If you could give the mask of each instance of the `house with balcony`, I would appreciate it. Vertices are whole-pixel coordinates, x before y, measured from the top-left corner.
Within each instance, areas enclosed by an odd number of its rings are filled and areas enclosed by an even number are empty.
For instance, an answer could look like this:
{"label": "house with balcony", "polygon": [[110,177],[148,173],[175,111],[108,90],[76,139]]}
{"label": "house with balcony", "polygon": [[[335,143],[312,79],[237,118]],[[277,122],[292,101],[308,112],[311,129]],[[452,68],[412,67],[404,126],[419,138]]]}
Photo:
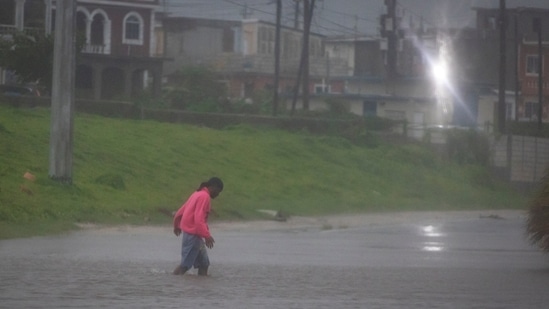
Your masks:
{"label": "house with balcony", "polygon": [[[158,34],[161,27],[158,18],[160,10],[160,0],[77,0],[75,21],[76,33],[85,42],[77,58],[75,87],[77,97],[96,99],[126,99],[138,94],[146,89],[151,91],[153,95],[159,95],[161,91],[162,70],[163,58],[161,39]],[[42,31],[47,34],[54,33],[56,0],[4,0],[0,16],[0,31],[4,34],[4,38],[9,39],[9,32],[27,30]]]}
{"label": "house with balcony", "polygon": [[156,44],[160,41],[158,35],[159,22],[157,18],[159,10],[159,0],[114,0],[108,1],[86,0],[79,0],[76,15],[76,30],[85,40],[84,46],[77,60],[75,85],[77,89],[77,96],[98,99],[126,99],[137,95],[147,88],[156,96],[160,95],[161,89],[163,59],[162,54],[162,46]]}
{"label": "house with balcony", "polygon": [[[0,39],[10,40],[15,32],[23,31],[30,33],[49,34],[51,31],[51,20],[52,14],[46,14],[52,10],[51,1],[39,0],[7,0],[0,2]],[[15,83],[16,79],[12,72],[0,68],[0,84],[7,83]]]}

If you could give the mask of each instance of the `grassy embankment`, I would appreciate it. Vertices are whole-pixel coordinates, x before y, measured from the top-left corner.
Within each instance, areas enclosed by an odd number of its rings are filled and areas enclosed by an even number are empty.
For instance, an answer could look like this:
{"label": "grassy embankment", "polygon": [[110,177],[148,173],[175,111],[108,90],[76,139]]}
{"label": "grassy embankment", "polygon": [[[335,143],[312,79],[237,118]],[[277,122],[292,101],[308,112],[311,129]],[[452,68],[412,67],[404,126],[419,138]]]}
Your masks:
{"label": "grassy embankment", "polygon": [[[225,181],[225,191],[213,203],[212,220],[261,218],[256,209],[271,209],[297,215],[314,215],[382,211],[439,210],[524,208],[525,198],[496,180],[482,167],[461,165],[441,159],[427,149],[413,144],[397,146],[383,143],[373,148],[359,147],[342,138],[291,133],[272,129],[262,129],[240,126],[219,130],[187,125],[106,118],[88,115],[77,115],[75,119],[73,185],[62,185],[48,178],[50,110],[46,109],[17,109],[0,105],[0,238],[26,236],[67,230],[74,227],[74,223],[131,224],[169,224],[171,218],[159,211],[170,212],[177,209],[185,198],[203,181],[216,174]],[[22,178],[25,171],[36,175],[35,182]]]}

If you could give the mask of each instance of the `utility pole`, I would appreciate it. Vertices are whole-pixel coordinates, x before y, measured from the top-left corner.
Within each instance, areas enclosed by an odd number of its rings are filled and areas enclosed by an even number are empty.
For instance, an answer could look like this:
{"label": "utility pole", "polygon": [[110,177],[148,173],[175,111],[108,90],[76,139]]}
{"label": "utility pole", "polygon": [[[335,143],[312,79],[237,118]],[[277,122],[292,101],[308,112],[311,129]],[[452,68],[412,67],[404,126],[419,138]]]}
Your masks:
{"label": "utility pole", "polygon": [[[307,17],[304,20],[304,27],[303,42],[301,52],[300,64],[297,75],[296,80],[296,84],[294,88],[294,91],[292,103],[291,114],[295,113],[296,104],[300,86],[303,78],[303,82],[307,81],[307,87],[303,86],[304,108],[305,110],[305,95],[307,98],[307,110],[308,108],[308,100],[309,90],[308,86],[309,80],[308,76],[309,72],[308,66],[308,38],[310,30],[310,26],[312,19],[313,11],[315,3],[315,0],[313,0],[310,6],[308,0],[303,0],[305,5],[305,1],[307,2],[307,7],[310,8],[303,14]],[[307,78],[303,77],[307,74]],[[307,42],[305,45],[305,39]]]}
{"label": "utility pole", "polygon": [[49,171],[49,177],[68,184],[72,183],[73,129],[74,107],[75,54],[75,9],[76,5],[74,0],[57,0],[56,5],[56,16],[54,50],[51,105],[50,146]]}
{"label": "utility pole", "polygon": [[520,13],[520,9],[516,9],[514,16],[514,42],[515,48],[514,52],[515,60],[514,72],[515,76],[515,93],[514,98],[515,96],[514,115],[514,121],[518,121],[518,113],[519,91],[520,87],[519,72],[519,63],[520,59],[519,54],[520,50],[519,45],[519,35],[518,26]]}
{"label": "utility pole", "polygon": [[498,131],[502,134],[506,133],[505,125],[506,127],[506,104],[505,99],[506,77],[506,30],[507,26],[506,9],[506,0],[500,0],[499,18],[500,42],[500,53],[499,76],[499,96],[497,112],[498,126]]}
{"label": "utility pole", "polygon": [[303,95],[302,99],[303,103],[303,110],[308,111],[309,109],[309,56],[310,28],[312,17],[312,10],[314,6],[314,1],[316,0],[311,0],[312,4],[309,0],[303,0],[304,6],[304,17],[305,25],[304,23],[303,49],[303,56],[302,61],[304,61],[303,66],[303,79],[302,88]]}
{"label": "utility pole", "polygon": [[282,0],[277,0],[276,5],[276,21],[275,44],[275,75],[274,79],[273,108],[273,116],[277,115],[278,104],[279,99],[279,95],[280,61],[280,42],[281,22]]}
{"label": "utility pole", "polygon": [[294,17],[294,29],[299,29],[299,24],[300,6],[300,0],[294,0],[295,4]]}
{"label": "utility pole", "polygon": [[533,22],[533,27],[535,32],[537,32],[538,38],[538,102],[539,100],[538,109],[538,132],[541,136],[542,129],[543,107],[543,57],[542,34],[542,22],[541,18],[535,18]]}
{"label": "utility pole", "polygon": [[243,19],[247,19],[250,13],[248,8],[248,4],[246,2],[244,6],[244,7],[241,12],[242,17]]}
{"label": "utility pole", "polygon": [[383,29],[387,38],[387,73],[390,80],[397,78],[397,71],[396,67],[397,57],[398,29],[397,17],[396,14],[397,0],[384,0],[387,7],[387,13],[386,18],[382,20],[383,24]]}

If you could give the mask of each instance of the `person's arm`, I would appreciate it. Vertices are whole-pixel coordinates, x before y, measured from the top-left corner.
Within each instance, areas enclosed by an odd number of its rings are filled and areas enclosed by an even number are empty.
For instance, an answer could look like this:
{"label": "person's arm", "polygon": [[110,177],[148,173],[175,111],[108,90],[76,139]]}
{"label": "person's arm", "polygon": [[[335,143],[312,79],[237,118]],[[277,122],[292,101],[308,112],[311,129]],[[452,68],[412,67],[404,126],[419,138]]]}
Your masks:
{"label": "person's arm", "polygon": [[181,233],[180,224],[182,217],[181,213],[179,216],[175,216],[174,218],[173,225],[173,231],[176,236],[179,236]]}
{"label": "person's arm", "polygon": [[209,213],[210,209],[210,198],[205,195],[197,199],[196,203],[195,214],[196,234],[206,239],[211,238],[211,236],[207,222],[207,217]]}
{"label": "person's arm", "polygon": [[174,216],[173,225],[173,231],[176,236],[178,236],[181,234],[181,230],[180,226],[183,212],[184,204],[176,213]]}

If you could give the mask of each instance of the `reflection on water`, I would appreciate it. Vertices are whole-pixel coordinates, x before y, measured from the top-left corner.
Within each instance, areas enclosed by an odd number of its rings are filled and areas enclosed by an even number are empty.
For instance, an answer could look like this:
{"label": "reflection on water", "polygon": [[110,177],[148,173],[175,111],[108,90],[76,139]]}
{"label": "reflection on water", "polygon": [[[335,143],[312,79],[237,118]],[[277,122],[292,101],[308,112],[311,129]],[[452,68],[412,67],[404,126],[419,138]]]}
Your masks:
{"label": "reflection on water", "polygon": [[444,250],[444,243],[441,241],[432,241],[432,238],[441,238],[445,236],[444,234],[440,232],[440,227],[432,225],[426,225],[421,227],[422,234],[424,237],[431,238],[422,243],[422,250],[429,252],[440,252]]}
{"label": "reflection on water", "polygon": [[437,242],[425,242],[423,248],[424,251],[435,252],[439,252],[444,250],[444,248],[443,243]]}

